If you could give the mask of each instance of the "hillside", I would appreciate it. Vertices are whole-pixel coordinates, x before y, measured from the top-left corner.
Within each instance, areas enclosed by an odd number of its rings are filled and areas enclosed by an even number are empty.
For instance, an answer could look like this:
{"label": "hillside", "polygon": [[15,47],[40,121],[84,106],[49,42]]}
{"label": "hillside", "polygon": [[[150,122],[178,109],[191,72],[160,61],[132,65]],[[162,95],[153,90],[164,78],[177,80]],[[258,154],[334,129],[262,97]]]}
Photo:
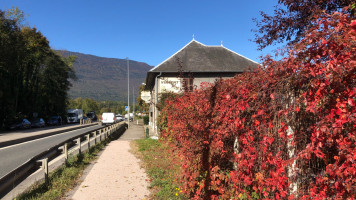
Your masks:
{"label": "hillside", "polygon": [[[74,52],[58,50],[58,53],[65,57],[72,55],[78,56],[76,62],[74,65],[74,69],[79,80],[72,82],[73,86],[69,92],[70,98],[75,98],[80,97],[103,101],[109,100],[118,101],[116,100],[127,101],[127,63],[126,59],[107,58],[90,55]],[[130,99],[132,99],[132,90],[134,88],[137,98],[139,85],[145,81],[147,71],[148,71],[153,67],[145,63],[131,60],[129,61],[130,71]]]}

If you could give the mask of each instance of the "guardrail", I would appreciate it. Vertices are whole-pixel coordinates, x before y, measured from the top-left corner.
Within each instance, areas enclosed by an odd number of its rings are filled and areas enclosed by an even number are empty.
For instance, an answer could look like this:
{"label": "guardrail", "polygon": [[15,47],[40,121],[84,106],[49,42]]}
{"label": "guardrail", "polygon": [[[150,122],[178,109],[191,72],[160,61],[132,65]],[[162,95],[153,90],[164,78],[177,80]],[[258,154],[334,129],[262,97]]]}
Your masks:
{"label": "guardrail", "polygon": [[65,132],[83,128],[83,127],[87,127],[97,125],[101,122],[94,122],[92,123],[85,123],[75,126],[59,127],[58,129],[54,130],[53,129],[43,130],[46,132],[41,134],[31,135],[27,136],[22,134],[17,134],[20,136],[18,137],[12,138],[8,140],[6,140],[0,141],[0,148],[28,141],[49,136],[54,135]]}
{"label": "guardrail", "polygon": [[115,133],[123,133],[127,127],[127,123],[115,123],[115,124],[108,126],[100,128],[94,131],[86,132],[80,135],[71,138],[54,146],[47,150],[33,157],[15,169],[4,176],[0,178],[0,198],[3,197],[22,181],[34,172],[40,168],[44,170],[45,177],[44,178],[47,183],[48,179],[48,162],[52,160],[60,155],[64,155],[66,162],[69,157],[69,154],[73,154],[74,152],[78,150],[79,154],[83,152],[82,147],[85,146],[85,150],[89,150],[92,142],[94,142],[94,145],[103,141],[110,137]]}

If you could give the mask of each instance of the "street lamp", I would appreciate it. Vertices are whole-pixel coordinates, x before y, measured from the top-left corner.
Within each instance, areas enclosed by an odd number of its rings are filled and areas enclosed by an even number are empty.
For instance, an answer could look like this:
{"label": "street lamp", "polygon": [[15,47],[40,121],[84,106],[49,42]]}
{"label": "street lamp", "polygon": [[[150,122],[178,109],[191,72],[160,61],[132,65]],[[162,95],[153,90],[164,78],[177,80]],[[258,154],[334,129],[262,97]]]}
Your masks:
{"label": "street lamp", "polygon": [[129,62],[128,57],[126,57],[127,61],[127,69],[128,83],[128,92],[127,90],[128,94],[128,129],[130,125],[129,121],[130,123],[130,113],[129,98]]}

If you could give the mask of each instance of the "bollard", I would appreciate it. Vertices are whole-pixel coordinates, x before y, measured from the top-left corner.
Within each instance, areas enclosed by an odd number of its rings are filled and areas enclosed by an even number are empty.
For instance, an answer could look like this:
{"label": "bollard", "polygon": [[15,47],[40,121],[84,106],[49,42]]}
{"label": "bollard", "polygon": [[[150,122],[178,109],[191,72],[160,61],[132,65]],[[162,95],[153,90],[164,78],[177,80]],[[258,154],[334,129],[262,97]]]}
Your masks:
{"label": "bollard", "polygon": [[149,130],[147,126],[146,131],[146,138],[149,138]]}
{"label": "bollard", "polygon": [[88,143],[88,152],[90,148],[90,134],[87,134],[86,136]]}

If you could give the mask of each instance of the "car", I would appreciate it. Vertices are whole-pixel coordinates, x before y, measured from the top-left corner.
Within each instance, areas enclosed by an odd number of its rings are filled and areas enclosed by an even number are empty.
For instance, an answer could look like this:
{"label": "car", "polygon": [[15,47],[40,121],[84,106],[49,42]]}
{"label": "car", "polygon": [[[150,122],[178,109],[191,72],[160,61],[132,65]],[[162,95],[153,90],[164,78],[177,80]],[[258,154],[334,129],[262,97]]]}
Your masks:
{"label": "car", "polygon": [[125,114],[125,119],[123,120],[127,121],[128,117],[131,123],[133,120],[133,113],[129,113],[131,114]]}
{"label": "car", "polygon": [[44,122],[43,118],[34,118],[36,119],[32,119],[31,122],[31,127],[39,127],[37,128],[45,127],[45,120]]}
{"label": "car", "polygon": [[112,113],[106,112],[108,113],[103,113],[101,119],[101,124],[103,125],[110,124],[114,124],[116,122],[115,119],[115,115],[116,114]]}
{"label": "car", "polygon": [[9,126],[10,131],[11,130],[20,129],[24,129],[31,128],[31,122],[29,120],[25,119],[20,119],[16,121]]}
{"label": "car", "polygon": [[51,126],[56,125],[62,125],[62,120],[61,116],[52,116],[52,118],[51,116],[47,122],[47,124]]}
{"label": "car", "polygon": [[121,115],[119,114],[114,117],[116,117],[116,121],[120,122],[123,121],[124,121],[124,117]]}
{"label": "car", "polygon": [[94,111],[91,111],[87,113],[86,116],[92,120],[92,121],[96,121],[97,119],[97,117]]}

